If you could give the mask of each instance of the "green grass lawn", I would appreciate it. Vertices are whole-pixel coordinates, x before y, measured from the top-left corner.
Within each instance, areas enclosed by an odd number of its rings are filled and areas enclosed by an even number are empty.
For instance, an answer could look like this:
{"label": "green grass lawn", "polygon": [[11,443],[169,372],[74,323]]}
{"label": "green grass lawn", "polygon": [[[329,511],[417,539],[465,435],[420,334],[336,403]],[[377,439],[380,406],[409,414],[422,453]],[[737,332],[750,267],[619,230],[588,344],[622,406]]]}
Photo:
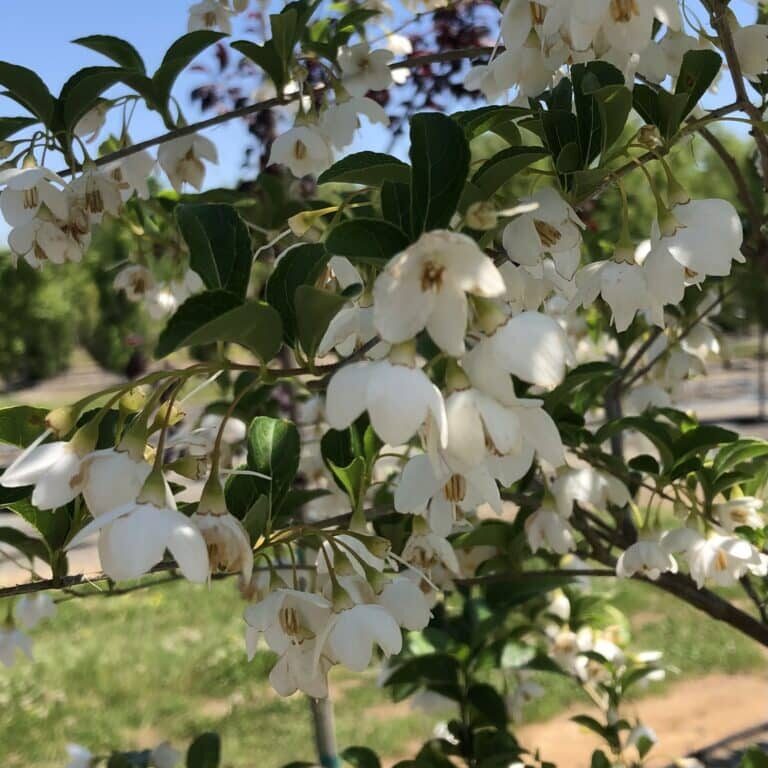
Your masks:
{"label": "green grass lawn", "polygon": [[[126,749],[153,746],[165,738],[181,749],[201,730],[217,730],[223,737],[225,766],[271,768],[295,760],[313,759],[307,700],[298,695],[286,700],[273,695],[265,679],[272,659],[266,651],[247,664],[242,637],[241,604],[230,582],[215,582],[210,590],[179,583],[109,599],[95,598],[63,602],[54,621],[34,631],[36,662],[21,662],[10,670],[0,669],[0,751],[2,768],[58,768],[66,764],[64,745],[71,740],[102,754],[114,746]],[[631,607],[638,620],[635,647],[665,649],[667,662],[678,669],[681,677],[716,671],[734,672],[759,668],[764,660],[756,646],[724,626],[700,618],[696,612],[645,585],[621,583],[616,604]],[[410,710],[406,704],[393,706],[376,684],[374,671],[364,676],[333,674],[339,745],[366,744],[387,756],[405,756],[414,742],[429,735],[437,716]],[[537,718],[547,717],[581,696],[577,688],[561,678],[549,676],[547,697],[536,703],[530,713]]]}

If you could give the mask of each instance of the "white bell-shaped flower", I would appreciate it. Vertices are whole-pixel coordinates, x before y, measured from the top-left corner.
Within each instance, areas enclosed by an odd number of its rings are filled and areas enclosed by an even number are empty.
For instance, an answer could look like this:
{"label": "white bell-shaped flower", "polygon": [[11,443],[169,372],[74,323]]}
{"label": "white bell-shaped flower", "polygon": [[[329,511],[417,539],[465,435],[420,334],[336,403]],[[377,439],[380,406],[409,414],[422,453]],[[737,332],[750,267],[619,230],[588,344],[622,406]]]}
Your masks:
{"label": "white bell-shaped flower", "polygon": [[83,498],[89,511],[94,518],[99,517],[117,508],[136,500],[140,493],[145,482],[151,471],[151,465],[142,459],[136,458],[129,451],[110,448],[95,451],[84,458],[82,466],[83,481],[82,486]]}
{"label": "white bell-shaped flower", "polygon": [[217,29],[227,34],[231,34],[231,10],[219,0],[200,0],[189,7],[189,15],[187,28],[189,32],[208,29]]}
{"label": "white bell-shaped flower", "polygon": [[74,130],[74,134],[88,143],[93,142],[98,136],[106,121],[106,117],[113,104],[110,101],[102,99],[84,115],[79,120],[76,124]]}
{"label": "white bell-shaped flower", "polygon": [[330,427],[339,430],[347,428],[364,412],[368,411],[374,431],[387,443],[394,446],[406,443],[430,419],[435,424],[443,446],[447,439],[447,425],[444,400],[441,393],[422,370],[407,364],[395,363],[388,359],[372,362],[364,361],[345,365],[334,374],[328,384],[326,404],[326,416]]}
{"label": "white bell-shaped flower", "polygon": [[[205,542],[198,528],[181,512],[176,509],[168,488],[164,483],[164,489],[151,494],[152,501],[136,500],[112,509],[96,518],[82,529],[67,545],[68,550],[75,548],[95,532],[99,532],[98,548],[101,564],[105,573],[115,580],[135,579],[144,574],[162,560],[166,549],[170,551],[183,575],[192,582],[202,583],[207,580],[209,572],[209,561]],[[159,485],[150,477],[146,484]],[[153,497],[165,495],[165,501]]]}
{"label": "white bell-shaped flower", "polygon": [[677,573],[678,567],[675,558],[664,549],[658,541],[646,538],[641,538],[624,551],[619,557],[616,564],[616,575],[623,578],[629,578],[635,575],[640,574],[652,580],[656,581],[663,572]]}
{"label": "white bell-shaped flower", "polygon": [[23,257],[32,268],[38,268],[47,263],[60,264],[68,262],[80,263],[87,246],[87,240],[77,239],[59,223],[45,218],[36,218],[12,229],[8,237],[8,246],[15,257]]}
{"label": "white bell-shaped flower", "polygon": [[342,74],[342,84],[351,95],[361,97],[369,91],[386,90],[393,82],[391,71],[388,66],[394,57],[393,52],[384,48],[372,51],[367,42],[362,42],[355,45],[342,47],[339,53],[338,59]]}
{"label": "white bell-shaped flower", "polygon": [[141,199],[148,199],[150,195],[148,180],[154,169],[156,161],[147,151],[141,151],[115,161],[104,166],[104,170],[118,185],[123,201],[130,199],[134,194]]}
{"label": "white bell-shaped flower", "polygon": [[763,500],[748,495],[731,499],[725,502],[713,504],[713,514],[720,524],[730,534],[740,527],[747,527],[755,529],[763,529],[765,522],[760,511],[763,507]]}
{"label": "white bell-shaped flower", "polygon": [[0,485],[9,488],[13,488],[34,485],[31,501],[35,507],[44,510],[60,507],[70,502],[81,492],[83,485],[83,477],[81,467],[83,456],[89,451],[80,449],[75,441],[58,441],[42,444],[22,453],[19,458],[10,465],[0,477]]}
{"label": "white bell-shaped flower", "polygon": [[526,519],[524,526],[526,536],[529,546],[534,553],[541,549],[546,549],[562,555],[575,548],[575,542],[571,528],[567,521],[554,509],[548,506],[542,506]]}
{"label": "white bell-shaped flower", "polygon": [[389,117],[383,107],[371,99],[362,97],[354,97],[330,106],[322,115],[319,127],[331,145],[338,150],[342,150],[353,142],[355,133],[361,126],[360,117],[364,116],[371,124],[389,125]]}
{"label": "white bell-shaped flower", "polygon": [[395,575],[383,588],[376,598],[378,603],[390,613],[398,625],[409,631],[420,631],[428,625],[432,615],[429,603],[419,586],[414,580],[400,575]]}
{"label": "white bell-shaped flower", "polygon": [[402,636],[398,624],[390,613],[382,605],[368,604],[358,604],[335,615],[326,636],[324,651],[329,657],[353,671],[362,672],[369,666],[375,645],[379,647],[386,657],[398,653],[402,646]]}
{"label": "white bell-shaped flower", "polygon": [[308,175],[317,175],[331,166],[334,160],[333,150],[327,137],[316,127],[308,125],[297,125],[280,135],[274,140],[271,148],[269,162],[287,166],[293,175],[299,178]]}
{"label": "white bell-shaped flower", "polygon": [[33,630],[41,621],[53,618],[57,611],[57,607],[50,595],[46,593],[41,592],[33,595],[24,595],[18,599],[14,605],[14,619],[24,630]]}
{"label": "white bell-shaped flower", "polygon": [[122,269],[115,277],[113,284],[113,288],[117,291],[123,291],[127,299],[132,302],[137,302],[142,300],[146,295],[150,291],[155,287],[155,281],[151,272],[145,267],[141,265],[132,265]]}
{"label": "white bell-shaped flower", "polygon": [[501,500],[498,487],[490,472],[484,464],[453,471],[445,459],[440,459],[437,465],[427,454],[419,454],[408,461],[403,469],[395,489],[394,506],[397,512],[423,515],[427,520],[432,531],[441,536],[448,536],[452,530],[458,511],[471,512],[484,503],[488,503],[497,513],[501,514]]}
{"label": "white bell-shaped flower", "polygon": [[502,237],[504,247],[511,260],[521,265],[532,266],[538,265],[545,254],[550,254],[553,258],[557,270],[565,279],[571,279],[579,262],[583,224],[574,210],[552,187],[539,189],[531,198],[524,200],[538,206],[535,210],[522,214],[514,219],[505,227]]}
{"label": "white bell-shaped flower", "polygon": [[189,134],[171,140],[160,145],[157,155],[158,163],[169,179],[173,187],[177,192],[181,192],[186,182],[200,192],[205,176],[205,169],[204,160],[214,163],[218,163],[218,153],[214,144],[207,138],[198,134]]}
{"label": "white bell-shaped flower", "polygon": [[72,181],[69,188],[71,193],[78,199],[80,207],[90,215],[94,221],[100,221],[103,214],[107,213],[117,217],[122,209],[123,200],[122,191],[119,184],[111,174],[99,168],[91,166],[85,169],[83,173]]}
{"label": "white bell-shaped flower", "polygon": [[8,224],[15,227],[29,223],[37,216],[43,205],[56,219],[65,220],[69,217],[69,203],[66,191],[67,184],[59,175],[43,167],[21,168],[13,168],[0,171],[0,186],[5,186],[0,195],[0,211]]}
{"label": "white bell-shaped flower", "polygon": [[495,59],[492,66],[495,79],[502,90],[506,90],[516,86],[523,97],[535,97],[542,93],[551,83],[555,72],[557,68],[552,65],[538,44],[526,44],[518,48],[507,50]]}
{"label": "white bell-shaped flower", "polygon": [[574,503],[585,504],[599,510],[606,510],[608,504],[620,507],[626,506],[631,501],[631,496],[625,484],[610,474],[591,467],[583,467],[576,469],[569,468],[559,473],[550,486],[559,514],[567,518],[572,514]]}
{"label": "white bell-shaped flower", "polygon": [[20,630],[13,627],[4,626],[0,626],[0,663],[9,668],[15,665],[17,657],[17,653],[21,653],[31,660],[33,659],[32,648],[32,643],[29,637]]}
{"label": "white bell-shaped flower", "polygon": [[676,206],[672,211],[677,227],[672,235],[660,236],[658,224],[654,223],[651,242],[662,244],[685,269],[688,282],[699,283],[707,276],[726,276],[730,273],[733,260],[742,263],[746,260],[741,251],[743,236],[741,222],[733,205],[725,199],[715,199],[692,200],[685,204]]}
{"label": "white bell-shaped flower", "polygon": [[748,77],[755,77],[765,72],[768,68],[768,24],[755,24],[746,26],[736,26],[732,31],[733,42],[743,74]]}
{"label": "white bell-shaped flower", "polygon": [[441,566],[457,576],[461,574],[460,566],[455,552],[450,542],[445,538],[434,532],[425,529],[426,523],[416,524],[420,519],[415,517],[414,531],[407,541],[402,552],[402,559],[424,573],[429,574],[433,568]]}
{"label": "white bell-shaped flower", "polygon": [[374,322],[382,337],[392,343],[408,341],[425,328],[438,346],[452,356],[460,356],[465,350],[464,340],[468,317],[467,294],[485,297],[501,296],[506,291],[503,278],[491,259],[481,250],[475,241],[464,235],[444,230],[435,230],[423,234],[418,241],[393,258],[377,278],[374,287]]}

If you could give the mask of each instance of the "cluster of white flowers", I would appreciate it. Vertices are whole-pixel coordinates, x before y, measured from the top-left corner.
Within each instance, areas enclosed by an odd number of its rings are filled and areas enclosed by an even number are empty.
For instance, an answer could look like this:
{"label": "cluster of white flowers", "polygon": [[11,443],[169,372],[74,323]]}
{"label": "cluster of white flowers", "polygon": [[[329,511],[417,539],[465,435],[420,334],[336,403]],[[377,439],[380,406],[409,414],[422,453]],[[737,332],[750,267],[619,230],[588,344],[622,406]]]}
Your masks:
{"label": "cluster of white flowers", "polygon": [[371,49],[365,41],[341,49],[339,53],[340,83],[336,88],[336,100],[318,113],[305,113],[303,108],[292,128],[278,136],[272,144],[270,162],[286,165],[295,176],[300,177],[310,174],[319,174],[333,164],[336,151],[341,151],[350,145],[361,125],[360,118],[364,117],[372,124],[389,125],[389,117],[381,105],[366,96],[369,91],[385,90],[395,81],[389,65],[395,54],[390,48]]}
{"label": "cluster of white flowers", "polygon": [[233,16],[243,13],[247,8],[249,0],[211,0],[201,0],[192,4],[188,11],[188,32],[207,29],[217,29],[227,34],[232,33],[232,25],[231,20]]}

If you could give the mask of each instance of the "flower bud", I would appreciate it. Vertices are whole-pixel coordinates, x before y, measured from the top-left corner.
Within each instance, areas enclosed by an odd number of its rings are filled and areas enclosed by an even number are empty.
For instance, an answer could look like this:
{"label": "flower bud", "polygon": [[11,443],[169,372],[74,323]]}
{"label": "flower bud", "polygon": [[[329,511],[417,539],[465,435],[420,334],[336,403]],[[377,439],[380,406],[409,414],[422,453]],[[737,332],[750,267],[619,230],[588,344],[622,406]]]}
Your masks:
{"label": "flower bud", "polygon": [[120,410],[127,414],[137,413],[146,405],[148,398],[148,392],[146,388],[141,386],[134,387],[126,391],[120,399],[119,404]]}
{"label": "flower bud", "polygon": [[153,428],[163,428],[167,425],[172,426],[178,423],[184,418],[186,414],[177,403],[170,404],[170,402],[166,402],[159,407],[154,419]]}
{"label": "flower bud", "polygon": [[471,228],[477,230],[492,230],[497,224],[498,218],[498,214],[494,205],[487,201],[478,201],[470,205],[465,216],[465,223]]}
{"label": "flower bud", "polygon": [[649,124],[641,127],[641,128],[638,132],[636,140],[640,144],[650,149],[657,148],[663,146],[663,141],[657,127]]}
{"label": "flower bud", "polygon": [[338,613],[342,611],[350,609],[354,606],[354,602],[346,590],[336,581],[333,582],[331,601],[333,605],[333,610]]}
{"label": "flower bud", "polygon": [[204,479],[208,472],[209,462],[207,456],[198,456],[186,455],[170,463],[165,465],[165,468],[193,481],[200,481]]}
{"label": "flower bud", "polygon": [[64,406],[50,411],[45,418],[45,423],[47,427],[53,431],[54,435],[58,437],[67,434],[75,427],[81,410],[72,406]]}

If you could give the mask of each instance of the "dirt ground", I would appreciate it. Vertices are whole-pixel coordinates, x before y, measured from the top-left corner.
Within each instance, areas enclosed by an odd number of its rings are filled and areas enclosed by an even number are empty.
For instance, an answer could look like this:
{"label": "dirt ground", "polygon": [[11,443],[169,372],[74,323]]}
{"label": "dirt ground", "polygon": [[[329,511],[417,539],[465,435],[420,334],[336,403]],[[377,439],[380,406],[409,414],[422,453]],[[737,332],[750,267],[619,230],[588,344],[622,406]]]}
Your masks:
{"label": "dirt ground", "polygon": [[[671,685],[662,695],[645,697],[628,708],[656,732],[659,742],[652,751],[648,764],[649,768],[658,768],[668,765],[678,758],[749,727],[768,722],[768,677],[753,675],[730,675],[714,674],[702,678],[684,681]],[[536,744],[541,747],[543,758],[565,768],[589,768],[589,757],[599,741],[596,735],[568,719],[577,711],[567,711],[546,722],[524,726],[518,731],[522,744],[531,747]],[[584,706],[579,706],[578,713],[585,713]]]}

